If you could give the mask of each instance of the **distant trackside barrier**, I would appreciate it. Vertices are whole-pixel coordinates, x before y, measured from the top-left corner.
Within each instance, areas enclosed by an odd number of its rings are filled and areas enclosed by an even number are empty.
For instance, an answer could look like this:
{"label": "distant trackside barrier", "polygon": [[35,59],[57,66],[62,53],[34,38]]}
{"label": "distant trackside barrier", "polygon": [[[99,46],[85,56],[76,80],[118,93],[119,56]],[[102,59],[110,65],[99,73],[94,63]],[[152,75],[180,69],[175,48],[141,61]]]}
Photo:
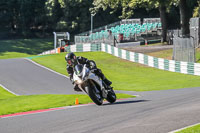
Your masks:
{"label": "distant trackside barrier", "polygon": [[82,45],[84,44],[71,45],[67,47],[65,47],[65,51],[70,52],[83,52],[98,51],[102,51],[113,55],[120,58],[128,60],[132,62],[134,62],[146,65],[152,67],[157,68],[163,70],[174,72],[182,73],[187,74],[196,75],[200,76],[200,63],[183,62],[181,61],[169,60],[146,55],[144,54],[132,52],[122,49],[115,47],[111,45],[105,44],[104,43],[90,44],[88,44],[90,43]]}

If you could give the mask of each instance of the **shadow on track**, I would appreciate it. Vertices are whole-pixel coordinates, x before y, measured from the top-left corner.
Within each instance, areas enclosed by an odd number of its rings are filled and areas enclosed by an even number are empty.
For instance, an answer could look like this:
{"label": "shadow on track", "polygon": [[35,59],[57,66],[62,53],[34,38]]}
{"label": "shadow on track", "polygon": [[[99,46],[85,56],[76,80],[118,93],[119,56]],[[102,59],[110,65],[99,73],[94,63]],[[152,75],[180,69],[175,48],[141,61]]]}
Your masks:
{"label": "shadow on track", "polygon": [[146,102],[151,101],[149,100],[130,100],[126,101],[122,100],[124,101],[118,101],[114,103],[110,104],[112,103],[106,103],[102,105],[109,105],[122,104],[128,104],[133,103]]}

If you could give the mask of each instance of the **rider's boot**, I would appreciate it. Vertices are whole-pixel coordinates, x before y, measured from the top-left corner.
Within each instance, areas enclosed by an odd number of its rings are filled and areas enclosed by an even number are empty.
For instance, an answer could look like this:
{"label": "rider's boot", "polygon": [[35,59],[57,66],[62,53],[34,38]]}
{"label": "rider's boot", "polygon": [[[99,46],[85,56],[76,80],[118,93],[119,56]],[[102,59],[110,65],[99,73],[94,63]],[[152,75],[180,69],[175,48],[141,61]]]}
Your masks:
{"label": "rider's boot", "polygon": [[112,84],[111,80],[110,82],[107,78],[104,78],[103,81],[104,81],[106,85],[110,86]]}
{"label": "rider's boot", "polygon": [[108,89],[110,89],[110,85],[113,83],[107,79],[104,75],[100,69],[96,69],[96,71],[95,71],[98,76],[101,77],[101,78],[103,81],[108,87]]}

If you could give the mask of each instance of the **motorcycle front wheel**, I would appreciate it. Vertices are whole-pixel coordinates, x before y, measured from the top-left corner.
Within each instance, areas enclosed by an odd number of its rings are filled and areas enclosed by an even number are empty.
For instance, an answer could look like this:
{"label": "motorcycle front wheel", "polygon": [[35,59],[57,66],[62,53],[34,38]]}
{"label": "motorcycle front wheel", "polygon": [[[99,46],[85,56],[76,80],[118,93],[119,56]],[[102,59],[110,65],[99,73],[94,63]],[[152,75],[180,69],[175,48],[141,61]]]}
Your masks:
{"label": "motorcycle front wheel", "polygon": [[90,83],[90,85],[88,89],[88,94],[89,96],[95,104],[100,105],[104,104],[103,103],[103,98],[101,94],[100,90],[98,90],[98,89],[95,85],[94,83]]}

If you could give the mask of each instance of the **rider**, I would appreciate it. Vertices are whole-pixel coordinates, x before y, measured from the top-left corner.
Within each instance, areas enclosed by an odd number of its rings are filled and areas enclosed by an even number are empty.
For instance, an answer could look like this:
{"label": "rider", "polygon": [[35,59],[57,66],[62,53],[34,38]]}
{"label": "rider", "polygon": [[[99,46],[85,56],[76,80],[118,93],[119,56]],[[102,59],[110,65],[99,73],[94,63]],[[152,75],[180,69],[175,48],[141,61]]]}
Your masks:
{"label": "rider", "polygon": [[[68,53],[65,57],[66,62],[67,60],[67,71],[70,77],[70,79],[74,85],[73,80],[74,66],[77,64],[86,64],[87,67],[94,71],[95,74],[101,78],[108,87],[111,87],[109,86],[113,83],[107,79],[104,75],[100,69],[98,69],[94,61],[90,60],[89,60],[86,58],[80,56],[76,57],[76,55],[72,52],[70,53]],[[75,91],[80,91],[80,89],[76,87],[75,88],[74,87]]]}

